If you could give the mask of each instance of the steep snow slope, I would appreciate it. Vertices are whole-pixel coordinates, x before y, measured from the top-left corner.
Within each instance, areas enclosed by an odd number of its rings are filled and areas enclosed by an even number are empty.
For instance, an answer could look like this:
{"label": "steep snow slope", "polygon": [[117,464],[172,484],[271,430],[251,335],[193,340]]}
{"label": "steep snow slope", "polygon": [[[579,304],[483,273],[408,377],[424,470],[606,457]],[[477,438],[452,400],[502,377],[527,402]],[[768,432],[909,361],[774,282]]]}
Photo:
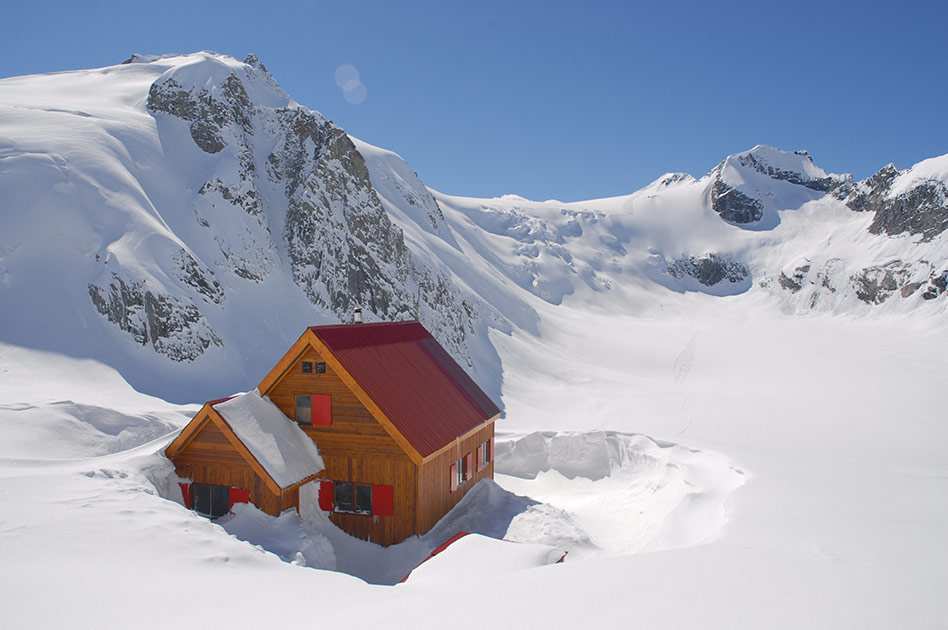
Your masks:
{"label": "steep snow slope", "polygon": [[806,152],[786,152],[763,146],[727,158],[702,179],[671,173],[632,195],[578,203],[534,202],[515,197],[484,200],[457,198],[430,191],[400,156],[350,137],[320,114],[294,103],[253,55],[244,62],[207,52],[181,56],[139,57],[109,68],[0,80],[0,192],[5,210],[0,218],[0,312],[6,342],[100,359],[120,370],[136,388],[176,401],[198,401],[252,386],[306,325],[347,319],[354,305],[365,308],[369,319],[419,318],[495,399],[501,396],[501,367],[487,331],[540,333],[540,321],[529,295],[555,305],[574,298],[591,306],[641,312],[662,307],[662,288],[724,296],[760,289],[775,294],[784,310],[848,312],[913,309],[944,312],[947,210],[944,156],[902,172],[888,167],[865,183],[823,172]]}
{"label": "steep snow slope", "polygon": [[[257,381],[306,326],[349,318],[353,307],[362,306],[369,320],[417,318],[498,398],[497,358],[486,338],[487,317],[502,323],[503,317],[462,290],[438,260],[405,239],[405,232],[392,222],[371,182],[362,157],[346,134],[322,116],[293,102],[252,55],[245,63],[212,52],[191,55],[132,59],[129,63],[102,69],[8,79],[0,82],[0,195],[5,202],[0,233],[0,313],[5,341],[103,360],[119,369],[137,387],[175,401],[201,400],[246,387]],[[432,216],[437,219],[437,206],[422,187]]]}

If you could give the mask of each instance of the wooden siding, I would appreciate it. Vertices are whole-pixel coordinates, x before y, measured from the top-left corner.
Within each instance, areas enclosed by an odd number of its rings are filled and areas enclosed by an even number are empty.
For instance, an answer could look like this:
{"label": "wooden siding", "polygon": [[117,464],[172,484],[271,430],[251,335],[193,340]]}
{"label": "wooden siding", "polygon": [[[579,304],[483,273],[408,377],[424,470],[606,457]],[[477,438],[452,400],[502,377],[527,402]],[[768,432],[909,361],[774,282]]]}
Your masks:
{"label": "wooden siding", "polygon": [[[174,458],[175,469],[179,477],[190,479],[194,482],[247,489],[250,493],[250,500],[262,510],[273,515],[279,515],[281,510],[294,505],[284,506],[286,498],[273,493],[263,480],[234,448],[225,435],[212,421],[207,420],[187,444]],[[206,419],[206,411],[203,416],[199,421]]]}
{"label": "wooden siding", "polygon": [[300,395],[327,394],[332,397],[332,424],[328,426],[299,425],[316,443],[325,464],[325,472],[319,477],[334,481],[349,481],[359,484],[392,485],[394,494],[394,516],[386,517],[333,513],[330,517],[333,522],[352,535],[384,545],[394,544],[416,533],[416,500],[417,476],[416,467],[402,449],[358,399],[327,362],[326,373],[303,373],[301,363],[325,361],[313,348],[307,348],[265,394],[291,419],[295,419],[295,396]]}
{"label": "wooden siding", "polygon": [[[490,422],[482,428],[453,446],[438,453],[431,459],[422,464],[418,473],[418,509],[417,523],[419,535],[428,532],[480,479],[493,478],[494,462],[490,461],[485,468],[477,473],[477,447],[494,436],[494,422]],[[467,482],[454,492],[450,492],[450,466],[469,453],[473,455],[474,465]]]}

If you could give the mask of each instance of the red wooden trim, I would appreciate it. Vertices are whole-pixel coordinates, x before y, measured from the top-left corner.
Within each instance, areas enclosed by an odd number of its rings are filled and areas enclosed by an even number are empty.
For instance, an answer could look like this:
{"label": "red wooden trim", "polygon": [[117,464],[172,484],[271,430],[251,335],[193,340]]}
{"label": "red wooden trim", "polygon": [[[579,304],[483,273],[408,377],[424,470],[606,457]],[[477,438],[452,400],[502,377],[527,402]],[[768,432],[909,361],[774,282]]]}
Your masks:
{"label": "red wooden trim", "polygon": [[373,515],[378,516],[393,516],[394,512],[394,503],[393,486],[389,485],[372,485],[372,507]]}
{"label": "red wooden trim", "polygon": [[333,506],[333,481],[320,481],[318,495],[318,505],[321,510],[327,512],[332,512]]}
{"label": "red wooden trim", "polygon": [[450,474],[450,492],[455,492],[458,488],[457,462],[450,466],[449,476]]}
{"label": "red wooden trim", "polygon": [[483,463],[484,459],[483,455],[484,451],[484,445],[478,445],[476,452],[476,469],[478,473],[484,468]]}
{"label": "red wooden trim", "polygon": [[185,507],[192,510],[191,493],[191,483],[183,483],[179,482]]}
{"label": "red wooden trim", "polygon": [[250,493],[248,489],[234,488],[230,488],[230,508],[232,509],[235,504],[240,503],[250,503]]}
{"label": "red wooden trim", "polygon": [[488,462],[493,462],[494,460],[494,450],[495,452],[494,443],[494,439],[492,436],[489,440],[489,457]]}
{"label": "red wooden trim", "polygon": [[312,425],[317,426],[327,426],[332,424],[331,403],[331,395],[315,394],[311,396]]}

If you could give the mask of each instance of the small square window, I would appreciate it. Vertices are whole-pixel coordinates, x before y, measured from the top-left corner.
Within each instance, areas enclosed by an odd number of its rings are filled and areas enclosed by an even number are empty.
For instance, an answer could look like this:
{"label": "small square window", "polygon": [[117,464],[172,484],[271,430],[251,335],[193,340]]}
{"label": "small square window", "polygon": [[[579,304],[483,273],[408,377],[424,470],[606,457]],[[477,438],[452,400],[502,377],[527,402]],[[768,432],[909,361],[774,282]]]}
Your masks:
{"label": "small square window", "polygon": [[321,374],[326,373],[326,363],[324,362],[316,362],[315,367],[316,365],[316,373],[320,373]]}
{"label": "small square window", "polygon": [[302,369],[302,373],[312,373],[313,371],[313,362],[308,361],[304,361],[301,363]]}

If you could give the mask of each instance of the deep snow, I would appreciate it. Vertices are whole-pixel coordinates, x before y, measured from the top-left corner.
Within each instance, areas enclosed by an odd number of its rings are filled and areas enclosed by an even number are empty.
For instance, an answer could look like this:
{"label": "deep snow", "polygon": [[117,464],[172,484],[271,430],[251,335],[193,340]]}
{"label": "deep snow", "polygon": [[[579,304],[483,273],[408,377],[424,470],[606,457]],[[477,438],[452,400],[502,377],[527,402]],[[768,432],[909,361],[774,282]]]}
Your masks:
{"label": "deep snow", "polygon": [[[507,525],[508,537],[571,549],[565,565],[505,571],[455,587],[450,581],[374,588],[346,575],[292,565],[329,566],[358,573],[365,557],[378,567],[385,555],[405,554],[398,562],[419,561],[435,543],[421,540],[399,551],[359,552],[368,543],[314,536],[308,550],[295,524],[263,541],[259,523],[242,532],[235,521],[212,524],[168,500],[175,488],[161,485],[171,469],[155,455],[171,436],[107,456],[80,446],[69,460],[44,458],[46,427],[36,426],[32,441],[0,459],[2,602],[6,620],[18,627],[117,625],[131,621],[146,628],[171,623],[182,606],[193,620],[250,627],[273,622],[273,611],[235,608],[226,602],[255,600],[263,582],[295,603],[279,613],[279,622],[297,626],[312,620],[416,625],[419,606],[425,610],[425,625],[451,623],[471,596],[493,602],[461,625],[489,623],[558,628],[596,619],[597,625],[623,625],[633,618],[656,628],[940,627],[948,612],[940,588],[946,583],[944,490],[948,437],[940,397],[948,354],[948,332],[927,318],[893,316],[874,319],[786,316],[772,311],[768,300],[740,295],[694,316],[692,296],[671,295],[663,318],[599,313],[567,307],[548,307],[542,341],[527,334],[496,338],[506,367],[505,392],[508,408],[498,451],[515,450],[541,427],[539,457],[500,457],[498,483],[526,499],[492,491],[497,508],[456,515],[487,528]],[[51,355],[3,346],[3,373],[42,373]],[[3,400],[34,404],[50,397],[49,391],[74,387],[75,370],[30,392],[3,383]],[[160,401],[136,396],[113,374],[108,399],[165,408]],[[6,404],[0,417],[5,433],[23,411]],[[229,536],[227,530],[273,549],[283,560]],[[58,591],[62,608],[43,605],[49,588]],[[612,465],[624,447],[631,471]],[[377,569],[372,581],[396,581]]]}
{"label": "deep snow", "polygon": [[[731,628],[943,628],[947,618],[948,432],[943,401],[948,361],[946,300],[900,290],[872,305],[859,297],[855,277],[865,269],[898,270],[904,288],[946,268],[946,237],[870,235],[871,214],[852,212],[836,198],[765,175],[741,162],[749,156],[805,178],[831,177],[801,154],[760,147],[723,161],[724,180],[761,199],[765,218],[756,226],[730,225],[713,212],[707,199],[713,176],[668,175],[628,196],[567,204],[515,198],[467,199],[428,190],[398,155],[356,140],[382,204],[418,259],[435,262],[464,293],[482,300],[490,338],[472,357],[506,409],[498,434],[496,483],[482,483],[428,535],[388,549],[346,537],[315,510],[273,519],[248,506],[213,523],[184,509],[170,464],[158,454],[198,409],[137,392],[126,382],[179,401],[183,386],[253,385],[305,325],[324,321],[283,273],[256,287],[233,282],[226,305],[204,308],[224,337],[251,341],[211,353],[206,365],[175,365],[110,329],[87,302],[96,253],[111,254],[180,293],[165,264],[166,246],[197,230],[192,215],[157,212],[157,208],[193,207],[192,192],[176,187],[213,163],[179,135],[164,136],[143,105],[150,83],[171,67],[195,86],[246,66],[219,56],[199,55],[151,64],[4,80],[0,86],[0,178],[6,210],[0,240],[0,618],[11,627],[164,627],[182,622],[233,627],[330,625],[453,626]],[[710,285],[667,273],[670,265],[714,252],[748,268],[747,279]],[[239,225],[192,252],[211,261],[220,246],[277,265],[278,253]],[[436,546],[460,529],[546,547],[469,542],[426,563],[415,580],[391,587]],[[896,193],[920,181],[948,178],[944,156],[920,163],[896,179]],[[275,86],[263,86],[256,97],[272,105],[294,104]],[[254,334],[259,324],[286,345],[272,348]],[[565,563],[548,567],[549,549],[570,551]],[[160,166],[165,153],[201,160]],[[783,288],[780,274],[799,279],[799,290]]]}

